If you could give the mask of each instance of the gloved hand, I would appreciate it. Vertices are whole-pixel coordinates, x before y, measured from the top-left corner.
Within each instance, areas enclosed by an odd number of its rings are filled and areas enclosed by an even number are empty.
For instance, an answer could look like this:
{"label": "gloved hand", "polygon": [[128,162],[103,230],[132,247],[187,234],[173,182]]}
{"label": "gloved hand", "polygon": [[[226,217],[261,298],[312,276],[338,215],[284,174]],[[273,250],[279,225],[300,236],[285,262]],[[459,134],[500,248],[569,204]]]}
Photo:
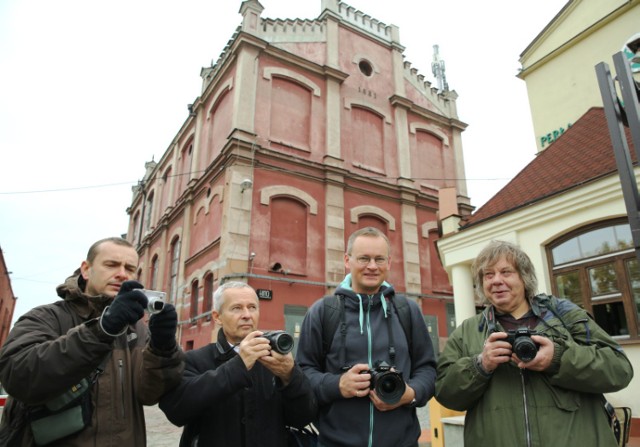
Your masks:
{"label": "gloved hand", "polygon": [[143,285],[136,281],[131,280],[123,282],[119,291],[112,304],[105,309],[100,319],[100,324],[103,331],[109,335],[116,336],[125,332],[128,325],[136,323],[144,314],[148,301],[144,293],[137,289],[142,289]]}
{"label": "gloved hand", "polygon": [[177,313],[173,304],[165,303],[163,310],[159,313],[152,315],[149,320],[149,327],[151,334],[151,346],[159,350],[166,351],[173,350],[176,345],[176,340],[175,336],[177,327]]}

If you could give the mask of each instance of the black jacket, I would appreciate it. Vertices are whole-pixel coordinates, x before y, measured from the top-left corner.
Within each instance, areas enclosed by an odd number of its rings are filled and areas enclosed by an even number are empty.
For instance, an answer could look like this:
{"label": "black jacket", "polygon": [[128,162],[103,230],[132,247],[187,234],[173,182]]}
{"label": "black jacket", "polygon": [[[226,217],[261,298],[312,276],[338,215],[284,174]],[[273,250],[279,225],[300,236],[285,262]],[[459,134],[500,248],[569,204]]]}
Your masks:
{"label": "black jacket", "polygon": [[299,366],[295,366],[290,383],[286,386],[264,366],[258,362],[248,371],[242,360],[230,346],[220,329],[217,342],[186,353],[186,366],[181,384],[161,399],[160,408],[171,422],[178,426],[185,426],[180,443],[181,447],[193,446],[276,447],[287,445],[285,425],[304,427],[316,417],[317,406],[311,386]]}
{"label": "black jacket", "polygon": [[[376,362],[384,361],[401,371],[405,382],[415,390],[416,406],[424,406],[435,393],[436,363],[432,346],[424,320],[418,305],[410,299],[412,350],[410,355],[406,336],[392,302],[395,296],[394,289],[385,282],[377,294],[359,296],[350,288],[350,274],[334,293],[345,296],[345,321],[347,328],[345,344],[345,364],[341,364],[340,353],[342,342],[339,329],[335,333],[329,352],[325,355],[323,347],[323,318],[324,308],[322,299],[313,304],[304,319],[301,330],[297,353],[297,360],[310,381],[318,399],[319,411],[317,426],[322,446],[367,446],[370,438],[374,446],[408,447],[417,445],[421,430],[415,407],[402,406],[391,411],[381,412],[375,409],[369,398],[343,398],[338,384],[344,368],[363,362],[373,367]],[[391,360],[389,351],[390,331],[392,331],[396,354],[395,361]],[[381,302],[385,300],[386,313]]]}

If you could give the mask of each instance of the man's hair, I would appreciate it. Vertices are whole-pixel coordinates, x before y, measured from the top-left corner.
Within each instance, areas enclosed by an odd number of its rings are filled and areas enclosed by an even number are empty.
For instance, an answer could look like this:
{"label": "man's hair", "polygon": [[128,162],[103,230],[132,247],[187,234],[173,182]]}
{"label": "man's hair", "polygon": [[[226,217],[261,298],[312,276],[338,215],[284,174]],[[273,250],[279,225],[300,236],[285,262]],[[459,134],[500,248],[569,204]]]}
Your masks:
{"label": "man's hair", "polygon": [[218,287],[213,296],[214,304],[214,310],[219,313],[222,307],[224,300],[224,292],[229,289],[235,289],[248,288],[254,290],[253,288],[246,283],[239,281],[231,281],[223,284]]}
{"label": "man's hair", "polygon": [[115,244],[132,248],[136,249],[131,243],[124,239],[120,237],[110,237],[99,240],[92,244],[88,251],[86,260],[90,264],[92,264],[98,254],[100,246],[104,243],[110,242]]}
{"label": "man's hair", "polygon": [[494,240],[489,243],[478,255],[474,261],[472,267],[472,272],[475,284],[475,289],[477,296],[484,300],[488,299],[484,296],[483,283],[484,269],[492,266],[503,257],[512,264],[520,276],[524,284],[525,292],[525,299],[530,300],[537,292],[537,279],[534,266],[528,255],[517,245],[509,242]]}
{"label": "man's hair", "polygon": [[380,230],[374,227],[364,227],[352,233],[348,240],[346,254],[350,256],[352,252],[354,243],[356,238],[361,236],[370,237],[381,237],[386,241],[389,253],[390,251],[390,243],[388,237]]}

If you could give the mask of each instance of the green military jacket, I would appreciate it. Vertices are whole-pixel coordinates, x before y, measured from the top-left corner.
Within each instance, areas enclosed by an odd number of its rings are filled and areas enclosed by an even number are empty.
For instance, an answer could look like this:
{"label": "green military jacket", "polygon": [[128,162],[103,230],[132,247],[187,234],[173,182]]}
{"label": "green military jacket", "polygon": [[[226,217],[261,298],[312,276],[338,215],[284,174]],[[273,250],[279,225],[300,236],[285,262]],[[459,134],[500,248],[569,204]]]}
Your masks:
{"label": "green military jacket", "polygon": [[491,374],[484,373],[475,360],[482,351],[484,342],[488,336],[486,320],[488,307],[484,312],[466,320],[451,335],[438,362],[435,398],[445,407],[466,412],[463,441],[467,447],[490,446],[518,447],[583,446],[613,447],[617,445],[603,407],[604,399],[602,393],[614,392],[626,388],[633,376],[633,368],[617,342],[594,322],[585,311],[570,301],[540,294],[531,300],[532,311],[541,319],[535,330],[553,339],[555,351],[551,366],[544,372],[521,370],[512,362],[502,364]]}

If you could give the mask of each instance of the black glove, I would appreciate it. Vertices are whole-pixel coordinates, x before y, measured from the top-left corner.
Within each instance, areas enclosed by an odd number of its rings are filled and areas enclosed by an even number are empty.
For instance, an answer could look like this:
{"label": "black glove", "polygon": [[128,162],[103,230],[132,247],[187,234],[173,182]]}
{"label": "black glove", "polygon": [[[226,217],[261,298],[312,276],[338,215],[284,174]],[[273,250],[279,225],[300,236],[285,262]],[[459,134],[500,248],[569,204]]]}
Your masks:
{"label": "black glove", "polygon": [[174,305],[165,302],[163,310],[159,313],[151,315],[149,322],[149,327],[151,334],[151,346],[156,349],[164,351],[169,351],[174,349],[176,345],[177,313]]}
{"label": "black glove", "polygon": [[142,289],[143,285],[136,281],[125,281],[122,284],[118,294],[112,304],[105,309],[100,319],[100,324],[104,332],[113,336],[119,335],[125,332],[128,325],[136,323],[144,314],[148,301],[144,293],[137,289]]}

